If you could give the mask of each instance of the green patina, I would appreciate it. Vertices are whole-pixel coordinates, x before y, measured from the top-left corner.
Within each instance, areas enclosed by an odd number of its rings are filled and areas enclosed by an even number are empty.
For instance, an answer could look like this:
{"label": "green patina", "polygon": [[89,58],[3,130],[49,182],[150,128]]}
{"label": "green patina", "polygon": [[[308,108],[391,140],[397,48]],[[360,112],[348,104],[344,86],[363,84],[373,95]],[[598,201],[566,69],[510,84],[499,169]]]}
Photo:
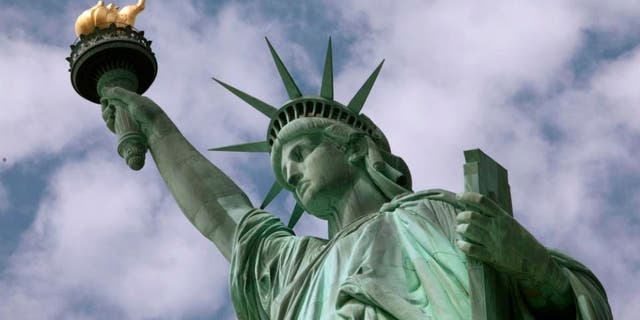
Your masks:
{"label": "green patina", "polygon": [[[265,140],[215,149],[229,151],[269,152],[276,180],[259,209],[255,208],[237,185],[190,144],[160,107],[124,83],[102,88],[103,114],[108,126],[113,127],[113,113],[124,109],[138,124],[160,173],[185,215],[201,233],[215,244],[232,265],[230,285],[233,302],[240,319],[533,319],[540,318],[611,319],[611,313],[604,290],[595,276],[584,266],[563,254],[547,249],[513,218],[506,170],[479,150],[465,151],[465,191],[457,194],[439,190],[412,192],[410,171],[402,159],[393,154],[382,131],[360,112],[383,64],[378,67],[346,106],[334,101],[331,43],[327,52],[320,96],[304,96],[269,42],[269,47],[290,100],[278,109],[225,83],[216,81],[271,119]],[[304,210],[327,221],[330,239],[296,236],[291,229]],[[283,188],[292,191],[297,203],[288,227],[264,209]]]}

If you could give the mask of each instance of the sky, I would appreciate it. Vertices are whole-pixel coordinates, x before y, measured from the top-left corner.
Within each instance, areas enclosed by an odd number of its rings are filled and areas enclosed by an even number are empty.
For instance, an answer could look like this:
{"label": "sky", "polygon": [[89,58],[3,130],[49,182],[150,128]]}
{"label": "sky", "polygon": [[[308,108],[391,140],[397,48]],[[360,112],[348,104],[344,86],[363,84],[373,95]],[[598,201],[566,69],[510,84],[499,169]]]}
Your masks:
{"label": "sky", "polygon": [[[263,38],[267,35],[305,94],[318,94],[327,39],[333,38],[336,100],[347,103],[377,64],[387,59],[363,111],[387,134],[393,153],[404,158],[413,172],[414,190],[441,188],[457,192],[463,190],[463,150],[480,148],[508,169],[515,217],[545,246],[563,251],[587,265],[604,284],[615,319],[635,319],[640,312],[640,141],[640,5],[637,1],[553,0],[523,1],[385,0],[258,1],[150,0],[135,24],[150,39],[159,64],[158,76],[146,95],[159,104],[198,150],[235,180],[258,206],[273,180],[267,154],[208,153],[208,148],[264,139],[268,120],[211,80],[212,75],[278,107],[288,99]],[[79,97],[70,84],[67,61],[76,16],[95,3],[87,0],[37,1],[0,0],[0,319],[235,319],[227,286],[229,266],[220,253],[183,216],[160,177],[149,154],[143,170],[132,172],[117,154],[115,136],[104,127],[99,106]],[[326,236],[324,223],[305,216],[294,230],[300,235]],[[268,209],[286,221],[294,203],[291,196],[282,194]]]}

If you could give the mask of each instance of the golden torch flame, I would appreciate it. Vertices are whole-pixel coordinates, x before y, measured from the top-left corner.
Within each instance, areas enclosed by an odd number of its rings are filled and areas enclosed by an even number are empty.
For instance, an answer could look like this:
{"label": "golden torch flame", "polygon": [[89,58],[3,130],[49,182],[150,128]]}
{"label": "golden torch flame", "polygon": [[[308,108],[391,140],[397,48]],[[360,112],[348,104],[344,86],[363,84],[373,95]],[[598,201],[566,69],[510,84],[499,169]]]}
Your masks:
{"label": "golden torch flame", "polygon": [[117,27],[134,26],[136,16],[145,8],[145,0],[140,0],[135,4],[126,6],[119,10],[119,7],[111,3],[105,6],[104,1],[99,0],[97,4],[91,8],[86,10],[76,19],[75,30],[77,36],[86,35],[92,32],[96,27],[102,29],[109,27],[113,23],[115,23]]}

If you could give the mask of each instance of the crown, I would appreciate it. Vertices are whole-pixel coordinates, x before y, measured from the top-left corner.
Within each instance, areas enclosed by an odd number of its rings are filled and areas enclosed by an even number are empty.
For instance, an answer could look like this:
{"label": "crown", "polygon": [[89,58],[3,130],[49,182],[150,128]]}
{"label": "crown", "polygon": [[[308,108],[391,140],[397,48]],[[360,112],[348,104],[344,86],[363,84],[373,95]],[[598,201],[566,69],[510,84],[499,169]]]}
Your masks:
{"label": "crown", "polygon": [[[283,82],[290,100],[278,109],[230,85],[215,78],[212,79],[218,83],[258,111],[270,118],[270,122],[267,132],[266,140],[223,147],[208,149],[212,151],[263,152],[270,153],[280,131],[289,123],[297,119],[306,118],[319,118],[330,119],[346,125],[371,137],[376,143],[388,151],[389,149],[388,143],[381,130],[367,117],[360,113],[385,60],[380,63],[346,106],[333,99],[333,68],[331,39],[329,39],[323,71],[323,77],[319,96],[307,95],[302,94],[288,70],[267,38],[265,38],[279,74]],[[263,209],[285,188],[276,179],[259,208]],[[298,201],[293,210],[288,226],[292,229],[305,210]]]}

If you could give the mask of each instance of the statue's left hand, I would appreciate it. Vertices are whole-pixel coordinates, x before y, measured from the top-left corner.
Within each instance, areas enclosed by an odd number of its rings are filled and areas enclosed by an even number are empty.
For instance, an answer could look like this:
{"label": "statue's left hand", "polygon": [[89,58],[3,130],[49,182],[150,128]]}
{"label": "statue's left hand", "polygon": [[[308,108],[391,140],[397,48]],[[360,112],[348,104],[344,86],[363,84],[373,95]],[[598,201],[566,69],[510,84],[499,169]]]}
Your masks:
{"label": "statue's left hand", "polygon": [[153,142],[168,132],[175,132],[177,129],[171,120],[158,104],[150,99],[135,92],[119,87],[108,87],[102,90],[102,96],[101,100],[102,108],[102,116],[108,127],[112,132],[115,132],[115,112],[116,108],[124,108],[136,122],[149,143],[152,147]]}
{"label": "statue's left hand", "polygon": [[519,279],[536,283],[545,282],[549,266],[552,262],[550,255],[545,247],[538,242],[529,232],[495,202],[489,198],[480,194],[472,192],[466,192],[456,195],[457,201],[467,209],[457,215],[457,226],[456,231],[462,236],[457,242],[458,247],[467,255],[493,265],[498,271],[507,273]]}

